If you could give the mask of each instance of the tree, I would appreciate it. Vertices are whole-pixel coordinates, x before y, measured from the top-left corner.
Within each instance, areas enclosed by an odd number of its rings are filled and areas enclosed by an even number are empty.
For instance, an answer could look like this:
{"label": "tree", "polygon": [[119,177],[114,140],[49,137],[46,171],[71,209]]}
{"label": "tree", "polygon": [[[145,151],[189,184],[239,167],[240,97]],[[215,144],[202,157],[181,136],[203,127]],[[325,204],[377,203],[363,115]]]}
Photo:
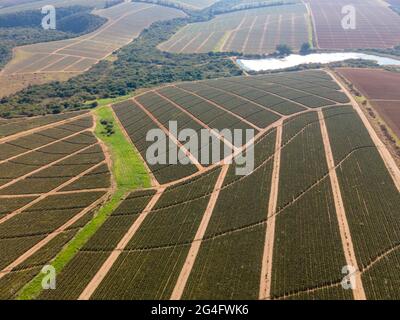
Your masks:
{"label": "tree", "polygon": [[303,43],[300,50],[300,54],[305,55],[309,54],[311,51],[311,45],[307,42],[305,43]]}
{"label": "tree", "polygon": [[288,45],[284,44],[279,44],[281,45],[277,45],[276,50],[279,56],[287,56],[291,54],[292,54],[292,50]]}

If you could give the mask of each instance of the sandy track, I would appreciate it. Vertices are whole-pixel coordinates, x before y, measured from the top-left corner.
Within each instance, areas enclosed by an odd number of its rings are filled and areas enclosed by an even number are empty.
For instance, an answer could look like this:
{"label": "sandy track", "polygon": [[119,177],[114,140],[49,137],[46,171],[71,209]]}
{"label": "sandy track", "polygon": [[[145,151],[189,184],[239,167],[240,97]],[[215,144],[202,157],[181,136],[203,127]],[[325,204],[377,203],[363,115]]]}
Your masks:
{"label": "sandy track", "polygon": [[0,279],[8,274],[16,267],[25,261],[41,249],[58,235],[63,232],[75,223],[85,215],[96,208],[99,205],[110,195],[106,194],[86,208],[80,212],[68,221],[63,225],[53,232],[51,233],[42,240],[27,251],[17,259],[1,271],[0,272]]}
{"label": "sandy track", "polygon": [[270,297],[272,277],[272,270],[273,254],[275,234],[275,215],[277,207],[279,188],[280,166],[282,145],[283,121],[282,125],[278,125],[277,129],[277,133],[274,158],[271,187],[268,210],[264,250],[262,264],[261,277],[260,284],[259,299],[266,299]]}
{"label": "sandy track", "polygon": [[264,130],[255,125],[242,117],[231,111],[210,100],[199,95],[193,92],[179,87],[173,86],[179,90],[183,91],[187,93],[197,97],[202,100],[227,113],[233,116],[239,120],[240,120],[250,126],[254,129],[260,131]]}
{"label": "sandy track", "polygon": [[87,113],[74,117],[46,125],[40,126],[39,127],[28,130],[9,136],[0,139],[0,144],[11,141],[38,132],[55,127],[61,125],[66,124],[84,117],[86,117],[90,114]]}
{"label": "sandy track", "polygon": [[[99,167],[105,163],[105,161],[103,161],[99,163],[86,170],[73,178],[62,184],[56,188],[47,193],[42,194],[37,198],[21,208],[18,209],[0,219],[0,224],[1,224],[7,221],[17,215],[21,213],[31,207],[35,204],[43,200],[48,197],[48,196],[57,194],[58,191],[78,180],[86,174],[89,173],[95,169]],[[23,195],[26,196],[28,195]]]}
{"label": "sandy track", "polygon": [[323,113],[322,111],[318,111],[322,136],[323,140],[329,174],[334,200],[338,223],[340,235],[347,265],[355,268],[356,272],[355,276],[356,286],[353,290],[353,295],[356,300],[366,300],[366,296],[364,290],[361,276],[358,272],[359,268],[356,257],[349,225],[347,219],[339,183],[335,167],[335,163],[332,151],[328,133]]}
{"label": "sandy track", "polygon": [[178,104],[171,100],[167,97],[157,91],[152,91],[163,99],[167,101],[175,107],[187,115],[197,123],[199,124],[206,129],[212,134],[224,143],[230,148],[233,150],[238,149],[228,141],[222,136],[216,132],[206,124]]}
{"label": "sandy track", "polygon": [[6,159],[0,161],[0,164],[10,161],[22,156],[26,155],[30,153],[41,149],[66,140],[70,138],[74,137],[83,133],[87,131],[89,132],[89,129],[84,129],[80,131],[62,138],[49,143],[30,150],[26,151]]}
{"label": "sandy track", "polygon": [[181,150],[190,160],[197,168],[200,171],[204,171],[205,169],[199,162],[197,158],[196,158],[183,146],[181,142],[177,140],[177,139],[158,119],[139,102],[134,98],[130,99],[140,107],[159,128],[165,132],[165,133]]}
{"label": "sandy track", "polygon": [[379,139],[378,135],[374,130],[372,126],[363,112],[360,106],[341,81],[334,73],[328,70],[324,70],[336,81],[343,91],[349,98],[353,107],[356,111],[364,124],[369,133],[381,156],[393,180],[395,185],[400,193],[400,170],[392,156],[387,148],[383,142]]}
{"label": "sandy track", "polygon": [[90,282],[86,287],[77,300],[89,300],[95,291],[106,276],[122,252],[136,233],[148,215],[154,207],[162,195],[165,189],[160,189],[153,197],[144,210],[135,221],[130,228],[104,263]]}
{"label": "sandy track", "polygon": [[187,282],[197,257],[203,239],[207,229],[209,223],[220,193],[224,181],[227,173],[229,169],[229,165],[223,166],[220,174],[217,180],[213,191],[199,227],[194,238],[178,279],[171,296],[171,300],[180,300],[184,291]]}

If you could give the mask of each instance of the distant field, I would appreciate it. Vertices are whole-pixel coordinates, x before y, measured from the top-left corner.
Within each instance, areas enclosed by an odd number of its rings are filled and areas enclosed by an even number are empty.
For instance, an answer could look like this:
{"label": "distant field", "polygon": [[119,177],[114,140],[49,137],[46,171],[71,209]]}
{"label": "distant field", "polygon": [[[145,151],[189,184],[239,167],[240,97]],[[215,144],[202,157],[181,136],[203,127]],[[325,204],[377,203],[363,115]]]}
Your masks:
{"label": "distant field", "polygon": [[[130,42],[139,35],[142,30],[156,21],[185,16],[183,12],[171,8],[139,3],[126,3],[109,8],[94,12],[110,20],[99,29],[92,33],[76,38],[67,40],[36,44],[16,48],[15,57],[4,69],[0,77],[0,84],[4,78],[11,80],[15,77],[17,83],[9,82],[7,87],[0,89],[0,93],[8,94],[20,90],[24,81],[28,84],[45,82],[48,79],[60,77],[65,78],[73,76],[87,70],[96,63]],[[35,78],[39,78],[36,83]]]}
{"label": "distant field", "polygon": [[[381,0],[355,0],[350,2],[346,0],[306,0],[310,5],[312,11],[319,49],[343,49],[366,48],[389,48],[400,44],[400,16],[390,9]],[[341,11],[343,7],[350,4],[356,8],[356,29],[346,30],[342,28],[342,20],[344,16]]]}
{"label": "distant field", "polygon": [[257,54],[269,53],[273,52],[278,44],[286,44],[295,50],[298,50],[302,44],[309,41],[308,28],[308,20],[306,8],[302,3],[297,4],[277,6],[241,11],[219,15],[214,19],[210,21],[202,23],[197,23],[186,26],[166,42],[160,45],[160,49],[167,51],[182,53],[220,51],[233,51]]}
{"label": "distant field", "polygon": [[353,84],[371,103],[376,110],[384,120],[397,135],[400,139],[400,93],[399,89],[400,81],[400,74],[398,73],[381,70],[371,69],[339,69],[341,74]]}

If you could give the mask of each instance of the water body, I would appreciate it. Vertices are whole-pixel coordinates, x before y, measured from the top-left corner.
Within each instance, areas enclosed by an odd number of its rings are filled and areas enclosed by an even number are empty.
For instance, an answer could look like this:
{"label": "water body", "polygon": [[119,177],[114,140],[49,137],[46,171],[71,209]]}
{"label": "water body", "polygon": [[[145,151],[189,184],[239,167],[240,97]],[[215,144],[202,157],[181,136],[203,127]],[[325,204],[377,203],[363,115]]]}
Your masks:
{"label": "water body", "polygon": [[260,71],[277,70],[289,68],[304,64],[317,63],[327,64],[327,63],[343,61],[351,59],[356,59],[371,60],[375,61],[382,66],[395,65],[400,66],[400,60],[380,56],[361,53],[349,52],[343,52],[341,53],[318,53],[306,55],[301,55],[293,54],[284,58],[272,58],[252,60],[238,59],[237,62],[244,70],[251,71]]}

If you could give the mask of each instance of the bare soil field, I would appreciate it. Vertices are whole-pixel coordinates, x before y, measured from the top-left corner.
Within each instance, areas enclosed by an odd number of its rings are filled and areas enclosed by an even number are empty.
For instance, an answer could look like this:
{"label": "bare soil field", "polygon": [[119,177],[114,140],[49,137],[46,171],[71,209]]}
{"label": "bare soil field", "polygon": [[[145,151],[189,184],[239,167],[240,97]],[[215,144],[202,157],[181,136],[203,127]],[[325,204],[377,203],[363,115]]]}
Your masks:
{"label": "bare soil field", "polygon": [[4,69],[0,75],[0,83],[7,85],[0,90],[0,96],[15,92],[31,84],[38,84],[53,80],[64,80],[87,70],[100,60],[104,59],[116,50],[129,43],[139,35],[144,28],[159,20],[165,20],[184,16],[183,12],[175,9],[140,3],[125,3],[106,9],[98,10],[93,12],[108,19],[107,23],[94,32],[77,38],[19,47],[14,51],[14,59]]}
{"label": "bare soil field", "polygon": [[338,70],[346,79],[353,83],[356,88],[368,99],[374,108],[396,135],[400,138],[400,93],[399,89],[400,85],[400,73],[391,72],[383,70],[369,69],[358,69],[342,68]]}
{"label": "bare soil field", "polygon": [[167,51],[182,53],[195,53],[217,51],[233,51],[256,54],[260,54],[273,52],[278,44],[286,44],[295,49],[299,49],[304,42],[308,42],[307,9],[302,3],[296,4],[277,6],[241,11],[219,15],[214,19],[210,21],[188,25],[182,29],[166,42],[160,45],[159,49]]}
{"label": "bare soil field", "polygon": [[[318,47],[322,49],[343,49],[366,48],[389,48],[400,44],[400,16],[390,9],[383,1],[375,0],[355,0],[350,2],[346,0],[306,0],[310,5],[312,11],[314,26],[316,31]],[[342,20],[345,16],[342,12],[342,8],[347,5],[351,5],[355,7],[356,13],[356,29],[346,29],[342,28]]]}

